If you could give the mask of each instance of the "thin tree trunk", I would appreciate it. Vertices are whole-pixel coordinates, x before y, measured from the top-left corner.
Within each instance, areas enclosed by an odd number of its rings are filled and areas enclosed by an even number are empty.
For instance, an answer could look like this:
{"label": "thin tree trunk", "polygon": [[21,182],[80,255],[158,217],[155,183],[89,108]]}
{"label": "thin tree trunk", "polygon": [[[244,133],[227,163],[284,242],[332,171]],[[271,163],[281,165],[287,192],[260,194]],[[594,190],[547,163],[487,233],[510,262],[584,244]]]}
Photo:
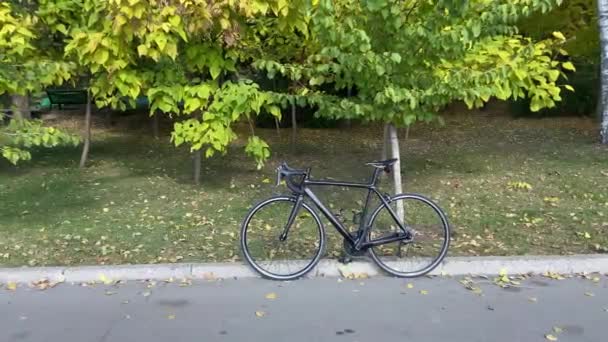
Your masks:
{"label": "thin tree trunk", "polygon": [[159,113],[158,111],[154,113],[152,123],[153,135],[155,139],[159,139]]}
{"label": "thin tree trunk", "polygon": [[280,139],[281,136],[280,131],[280,124],[278,118],[275,117],[274,119],[275,121],[276,131],[277,135]]}
{"label": "thin tree trunk", "polygon": [[604,144],[608,144],[608,0],[598,0],[598,22],[600,34],[601,58],[601,89],[600,93],[601,101],[601,105],[600,109],[601,115],[601,126],[600,130],[601,142]]}
{"label": "thin tree trunk", "polygon": [[291,146],[291,153],[295,153],[296,149],[297,133],[296,110],[296,104],[294,100],[291,104],[291,115],[292,125]]}
{"label": "thin tree trunk", "polygon": [[[346,122],[346,126],[349,130],[351,128],[352,124],[351,119],[347,119]],[[347,89],[347,97],[350,98],[352,93],[352,88],[349,86]]]}
{"label": "thin tree trunk", "polygon": [[13,109],[13,119],[31,119],[31,114],[29,102],[29,94],[26,93],[25,95],[18,95],[16,94],[11,96],[12,105]]}
{"label": "thin tree trunk", "polygon": [[[394,193],[397,194],[403,193],[403,189],[402,185],[400,156],[399,143],[398,138],[397,129],[394,125],[390,124],[388,127],[389,136],[391,152],[393,158],[397,158],[396,162],[393,166]],[[403,202],[399,201],[397,208],[397,215],[402,223],[404,218],[404,213]]]}
{"label": "thin tree trunk", "polygon": [[405,138],[404,140],[407,141],[409,138],[410,128],[411,126],[409,125],[406,127]]}
{"label": "thin tree trunk", "polygon": [[383,146],[382,151],[381,160],[385,160],[389,159],[389,152],[390,154],[389,147],[389,138],[388,140],[389,132],[389,124],[385,124],[384,126],[383,135]]}
{"label": "thin tree trunk", "polygon": [[88,159],[89,152],[91,140],[91,98],[90,91],[87,91],[87,101],[85,115],[85,121],[83,137],[84,139],[84,143],[80,161],[79,167],[84,168]]}
{"label": "thin tree trunk", "polygon": [[193,152],[193,160],[194,172],[193,176],[194,182],[196,185],[200,185],[201,171],[201,167],[202,153],[200,149]]}

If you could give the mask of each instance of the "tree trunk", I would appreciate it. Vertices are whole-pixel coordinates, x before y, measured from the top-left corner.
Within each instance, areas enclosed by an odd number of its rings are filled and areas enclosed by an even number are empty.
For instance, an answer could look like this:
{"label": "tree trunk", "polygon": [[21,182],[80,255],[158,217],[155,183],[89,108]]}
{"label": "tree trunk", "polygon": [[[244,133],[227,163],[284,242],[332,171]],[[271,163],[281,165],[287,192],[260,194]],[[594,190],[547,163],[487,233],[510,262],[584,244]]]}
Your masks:
{"label": "tree trunk", "polygon": [[202,153],[200,149],[193,152],[193,160],[194,172],[193,176],[194,182],[196,185],[200,185],[201,169],[201,155]]}
{"label": "tree trunk", "polygon": [[384,126],[383,135],[383,146],[382,151],[381,160],[385,160],[389,159],[389,152],[391,151],[388,151],[389,146],[389,142],[388,138],[389,134],[389,124],[385,124]]}
{"label": "tree trunk", "polygon": [[[390,143],[390,147],[392,158],[397,158],[396,162],[393,166],[394,193],[399,194],[403,192],[401,173],[401,169],[399,143],[398,138],[397,129],[394,125],[390,124],[388,127],[388,134]],[[401,200],[399,203],[400,204],[397,208],[397,214],[401,222],[403,222],[404,216],[404,209],[402,205],[403,203]]]}
{"label": "tree trunk", "polygon": [[91,98],[90,91],[87,91],[87,101],[85,115],[85,124],[83,136],[84,140],[84,143],[80,161],[79,167],[84,168],[88,159],[88,155],[90,147],[91,137]]}
{"label": "tree trunk", "polygon": [[11,96],[12,105],[13,109],[13,119],[31,119],[31,114],[29,102],[29,94],[26,93],[25,95],[18,95],[16,94]]}
{"label": "tree trunk", "polygon": [[291,111],[292,129],[291,142],[291,153],[295,153],[296,149],[297,133],[296,110],[296,104],[294,100],[291,104]]}
{"label": "tree trunk", "polygon": [[[350,129],[352,126],[351,118],[346,120],[346,125],[347,129]],[[347,97],[350,98],[352,93],[352,88],[349,86],[347,89]]]}
{"label": "tree trunk", "polygon": [[600,34],[601,58],[601,92],[600,90],[601,104],[600,110],[601,116],[601,126],[600,130],[601,142],[604,144],[608,144],[608,0],[598,0],[598,22]]}
{"label": "tree trunk", "polygon": [[155,112],[152,119],[153,119],[152,124],[153,135],[155,139],[159,139],[159,113],[157,112]]}

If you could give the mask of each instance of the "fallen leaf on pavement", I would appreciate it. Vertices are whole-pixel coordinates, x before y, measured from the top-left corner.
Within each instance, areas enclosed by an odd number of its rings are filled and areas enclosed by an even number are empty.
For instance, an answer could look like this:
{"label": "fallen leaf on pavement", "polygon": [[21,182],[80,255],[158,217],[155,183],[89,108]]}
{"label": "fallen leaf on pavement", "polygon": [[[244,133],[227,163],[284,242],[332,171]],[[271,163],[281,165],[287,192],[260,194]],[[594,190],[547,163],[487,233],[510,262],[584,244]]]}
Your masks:
{"label": "fallen leaf on pavement", "polygon": [[100,274],[98,279],[106,285],[110,285],[112,282],[112,280],[108,278],[105,274]]}
{"label": "fallen leaf on pavement", "polygon": [[142,293],[142,296],[147,297],[151,295],[151,292],[150,291],[146,291]]}
{"label": "fallen leaf on pavement", "polygon": [[14,291],[17,289],[17,284],[14,282],[8,282],[6,286],[7,290]]}
{"label": "fallen leaf on pavement", "polygon": [[554,328],[553,326],[553,331],[557,334],[561,333],[564,330],[560,327],[555,326]]}
{"label": "fallen leaf on pavement", "polygon": [[551,334],[546,334],[545,337],[547,340],[552,341],[557,341],[558,339],[557,337]]}
{"label": "fallen leaf on pavement", "polygon": [[595,294],[591,292],[585,292],[585,296],[587,296],[591,297],[595,296]]}
{"label": "fallen leaf on pavement", "polygon": [[415,286],[411,283],[408,283],[407,286],[408,289],[413,289],[414,287]]}
{"label": "fallen leaf on pavement", "polygon": [[271,293],[266,294],[265,298],[271,300],[273,300],[277,298],[277,294],[273,292]]}
{"label": "fallen leaf on pavement", "polygon": [[105,291],[105,295],[109,296],[114,295],[118,292],[112,291]]}
{"label": "fallen leaf on pavement", "polygon": [[267,314],[263,311],[256,311],[255,314],[258,317],[263,317]]}
{"label": "fallen leaf on pavement", "polygon": [[172,320],[173,320],[177,317],[173,314],[171,314],[167,316],[167,319]]}
{"label": "fallen leaf on pavement", "polygon": [[527,299],[531,302],[535,302],[533,303],[537,302],[537,298],[535,297],[530,297]]}
{"label": "fallen leaf on pavement", "polygon": [[421,293],[419,294],[426,295],[428,294],[428,291],[426,290],[420,290],[419,292]]}

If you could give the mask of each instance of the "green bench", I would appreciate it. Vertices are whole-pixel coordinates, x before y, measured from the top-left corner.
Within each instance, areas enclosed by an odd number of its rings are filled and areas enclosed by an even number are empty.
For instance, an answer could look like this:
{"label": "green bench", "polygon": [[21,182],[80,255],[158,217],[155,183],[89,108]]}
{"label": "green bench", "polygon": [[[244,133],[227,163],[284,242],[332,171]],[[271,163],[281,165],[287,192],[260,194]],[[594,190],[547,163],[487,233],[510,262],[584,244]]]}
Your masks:
{"label": "green bench", "polygon": [[82,105],[87,103],[87,93],[86,89],[47,89],[46,91],[50,104],[50,109],[52,109],[53,105],[57,105],[59,109],[62,109],[64,105]]}

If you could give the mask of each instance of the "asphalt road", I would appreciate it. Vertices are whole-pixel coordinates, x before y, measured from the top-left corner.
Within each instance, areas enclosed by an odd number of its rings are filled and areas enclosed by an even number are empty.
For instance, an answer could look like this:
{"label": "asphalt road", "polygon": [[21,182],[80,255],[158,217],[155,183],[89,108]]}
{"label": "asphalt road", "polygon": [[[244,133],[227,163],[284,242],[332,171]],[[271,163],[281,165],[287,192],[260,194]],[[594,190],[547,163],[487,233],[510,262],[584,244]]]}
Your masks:
{"label": "asphalt road", "polygon": [[14,291],[0,289],[0,341],[98,342],[121,341],[290,341],[467,341],[510,341],[547,341],[545,334],[552,334],[560,341],[608,341],[608,277],[601,275],[598,282],[579,278],[560,280],[537,277],[522,281],[520,285],[506,289],[496,286],[492,280],[474,279],[481,290],[481,295],[467,289],[458,281],[463,278],[424,278],[409,280],[381,277],[359,280],[339,280],[335,278],[306,279],[290,282],[276,282],[258,279],[200,281],[193,284],[131,282],[114,286],[102,285],[88,286],[64,284],[43,291],[23,286]]}

